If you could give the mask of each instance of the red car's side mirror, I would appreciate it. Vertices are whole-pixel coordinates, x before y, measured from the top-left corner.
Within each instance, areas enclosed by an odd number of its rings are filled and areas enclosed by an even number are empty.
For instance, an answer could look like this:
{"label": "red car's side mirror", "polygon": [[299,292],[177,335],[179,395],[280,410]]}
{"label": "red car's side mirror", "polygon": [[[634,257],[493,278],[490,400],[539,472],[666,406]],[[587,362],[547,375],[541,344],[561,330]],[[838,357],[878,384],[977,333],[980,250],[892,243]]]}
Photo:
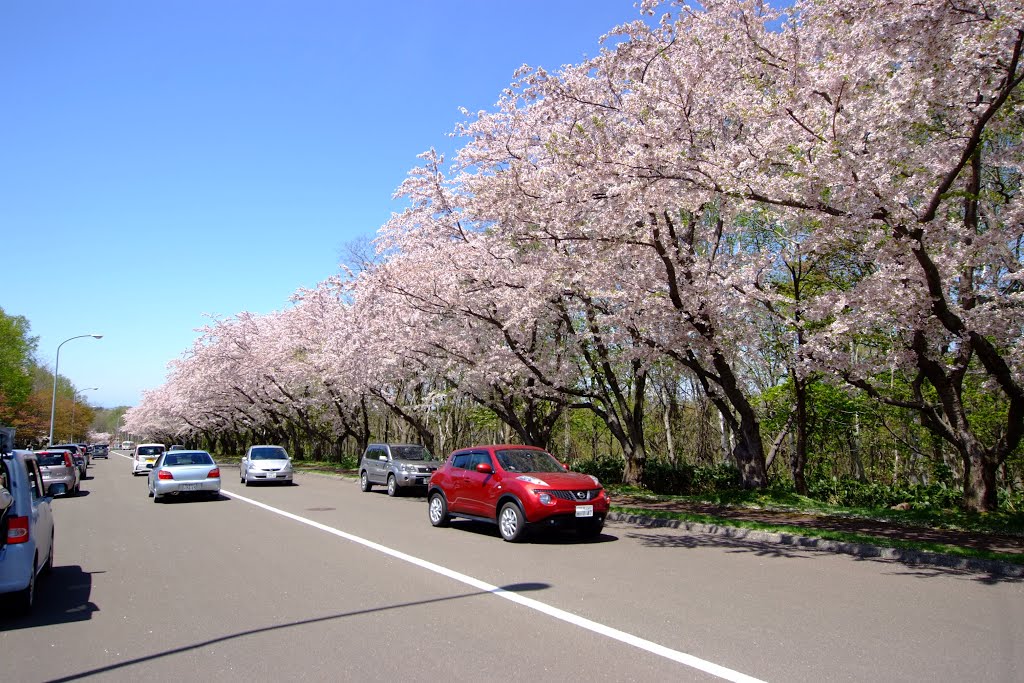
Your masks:
{"label": "red car's side mirror", "polygon": [[478,463],[475,468],[477,472],[484,474],[492,474],[493,470],[492,466],[488,463]]}

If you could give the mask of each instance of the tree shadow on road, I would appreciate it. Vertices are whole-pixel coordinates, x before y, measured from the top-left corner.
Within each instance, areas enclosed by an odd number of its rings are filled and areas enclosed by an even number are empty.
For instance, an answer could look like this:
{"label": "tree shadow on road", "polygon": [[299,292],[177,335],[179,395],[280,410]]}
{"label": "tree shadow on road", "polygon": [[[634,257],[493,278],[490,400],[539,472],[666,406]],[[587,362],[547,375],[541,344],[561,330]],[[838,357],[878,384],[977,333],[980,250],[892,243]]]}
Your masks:
{"label": "tree shadow on road", "polygon": [[[490,594],[492,591],[479,590],[460,594],[377,607],[329,615],[282,624],[277,624],[241,631],[127,660],[51,680],[50,683],[60,683],[87,678],[116,671],[136,665],[154,661],[167,657],[218,645],[254,635],[284,630],[296,627],[339,620],[382,612],[458,600]],[[529,582],[508,585],[499,587],[499,591],[522,593],[549,589],[551,584],[536,582]]]}
{"label": "tree shadow on road", "polygon": [[815,547],[813,538],[810,542],[797,544],[797,537],[783,535],[787,542],[778,542],[683,530],[664,531],[648,530],[629,531],[627,536],[650,548],[683,549],[714,548],[733,553],[752,553],[760,557],[783,559],[810,560],[822,557],[826,554],[847,558],[851,561],[881,563],[891,568],[890,574],[925,579],[943,577],[952,577],[989,584],[1024,583],[1024,578],[981,569],[957,566],[958,558],[949,558],[949,566],[885,556],[888,549],[866,547],[862,548],[864,554],[843,551],[828,547]]}

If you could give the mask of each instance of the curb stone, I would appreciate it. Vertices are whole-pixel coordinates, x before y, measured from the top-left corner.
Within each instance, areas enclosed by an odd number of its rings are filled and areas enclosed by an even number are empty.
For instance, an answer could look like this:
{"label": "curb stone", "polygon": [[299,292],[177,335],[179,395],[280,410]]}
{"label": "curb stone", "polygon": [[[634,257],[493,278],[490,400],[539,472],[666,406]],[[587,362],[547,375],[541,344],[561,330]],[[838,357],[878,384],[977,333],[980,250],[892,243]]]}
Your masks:
{"label": "curb stone", "polygon": [[769,543],[864,557],[891,560],[909,564],[934,566],[1010,578],[1024,578],[1024,565],[994,560],[961,557],[933,552],[830,540],[787,533],[762,531],[740,527],[701,523],[682,520],[655,518],[620,512],[610,511],[605,519],[646,527],[664,527],[727,537],[735,539]]}

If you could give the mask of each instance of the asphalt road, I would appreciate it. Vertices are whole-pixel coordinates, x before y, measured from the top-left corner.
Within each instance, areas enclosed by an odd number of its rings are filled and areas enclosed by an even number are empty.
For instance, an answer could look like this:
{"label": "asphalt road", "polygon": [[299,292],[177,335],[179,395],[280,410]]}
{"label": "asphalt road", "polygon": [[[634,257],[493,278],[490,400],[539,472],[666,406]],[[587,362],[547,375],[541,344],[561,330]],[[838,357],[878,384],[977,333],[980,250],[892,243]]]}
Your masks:
{"label": "asphalt road", "polygon": [[492,527],[458,521],[445,530],[430,527],[423,497],[388,498],[383,491],[361,493],[355,480],[299,474],[296,486],[241,487],[235,469],[223,467],[225,495],[218,501],[185,501],[153,505],[142,477],[132,478],[129,461],[112,452],[110,461],[94,461],[82,497],[54,500],[57,531],[55,571],[40,584],[36,613],[23,620],[0,614],[0,681],[103,680],[163,680],[272,681],[289,680],[610,681],[723,680],[821,681],[825,680],[1024,681],[1024,582],[740,541],[670,529],[646,529],[611,522],[598,542],[580,543],[571,534],[534,537],[522,544],[505,544]]}

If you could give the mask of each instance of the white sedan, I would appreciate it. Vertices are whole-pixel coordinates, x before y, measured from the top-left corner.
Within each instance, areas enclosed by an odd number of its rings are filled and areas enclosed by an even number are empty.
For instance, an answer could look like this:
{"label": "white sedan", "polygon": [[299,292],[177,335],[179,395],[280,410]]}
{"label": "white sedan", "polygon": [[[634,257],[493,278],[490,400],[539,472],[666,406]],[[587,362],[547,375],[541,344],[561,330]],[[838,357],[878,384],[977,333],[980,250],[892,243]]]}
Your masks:
{"label": "white sedan", "polygon": [[202,495],[212,498],[218,498],[221,487],[220,470],[209,453],[201,450],[178,450],[164,452],[157,460],[148,476],[148,484],[149,496],[159,503],[164,496],[191,495]]}

